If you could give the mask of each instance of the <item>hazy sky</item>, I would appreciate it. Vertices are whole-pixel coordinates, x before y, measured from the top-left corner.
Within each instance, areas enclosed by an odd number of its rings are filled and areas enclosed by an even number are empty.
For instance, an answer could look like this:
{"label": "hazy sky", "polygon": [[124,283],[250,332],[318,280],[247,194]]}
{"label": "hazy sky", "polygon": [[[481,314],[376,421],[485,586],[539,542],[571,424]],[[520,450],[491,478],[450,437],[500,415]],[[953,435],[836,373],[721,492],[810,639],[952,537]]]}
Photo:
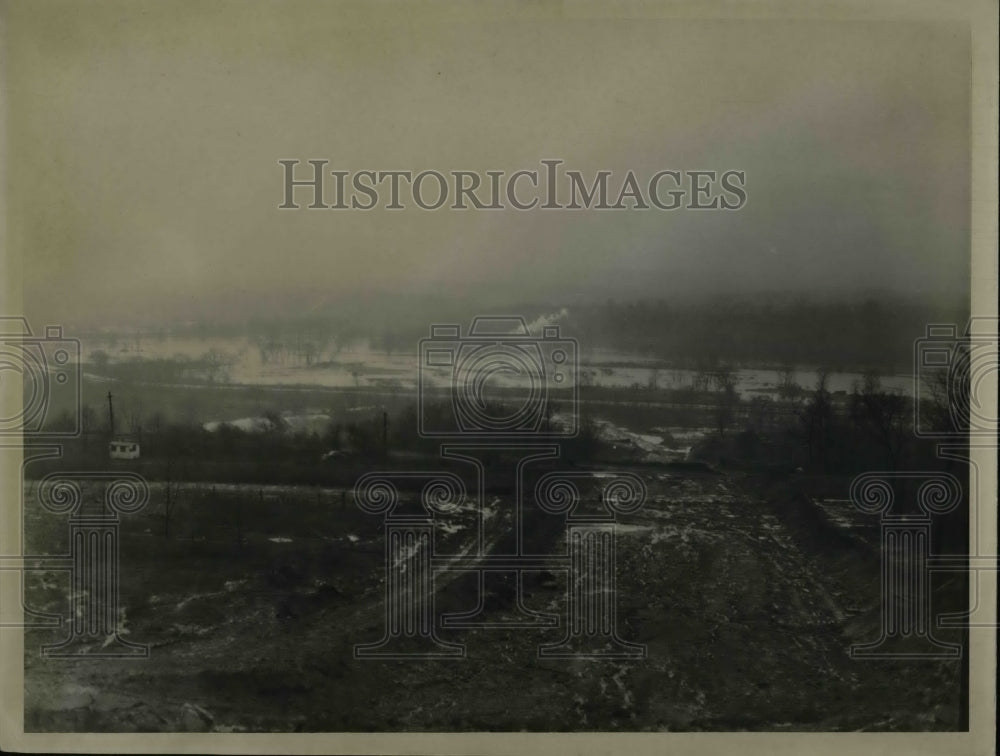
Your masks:
{"label": "hazy sky", "polygon": [[[969,287],[969,37],[961,26],[865,22],[621,20],[558,17],[558,5],[532,4],[519,18],[473,20],[470,12],[428,15],[410,7],[361,13],[338,4],[256,4],[92,3],[10,5],[6,54],[10,244],[22,257],[26,310],[43,319],[185,318],[326,307],[341,297],[390,292],[561,302],[569,296],[618,297],[781,290],[834,293],[879,287],[952,301]],[[283,178],[277,160],[321,158],[344,170],[521,170],[553,157],[580,171],[745,170],[748,202],[740,212],[654,211],[280,211]]]}

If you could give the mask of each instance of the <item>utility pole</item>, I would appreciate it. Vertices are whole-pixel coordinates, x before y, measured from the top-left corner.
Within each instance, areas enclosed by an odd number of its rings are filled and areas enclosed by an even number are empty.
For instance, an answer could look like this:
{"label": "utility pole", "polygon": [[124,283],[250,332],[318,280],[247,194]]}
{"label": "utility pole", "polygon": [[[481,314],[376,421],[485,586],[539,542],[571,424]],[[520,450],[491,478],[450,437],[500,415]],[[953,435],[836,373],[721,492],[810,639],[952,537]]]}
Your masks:
{"label": "utility pole", "polygon": [[386,458],[388,457],[388,413],[385,411],[383,411],[383,457]]}
{"label": "utility pole", "polygon": [[112,395],[110,390],[107,395],[109,411],[109,434],[112,440],[114,437],[114,419],[112,399]]}

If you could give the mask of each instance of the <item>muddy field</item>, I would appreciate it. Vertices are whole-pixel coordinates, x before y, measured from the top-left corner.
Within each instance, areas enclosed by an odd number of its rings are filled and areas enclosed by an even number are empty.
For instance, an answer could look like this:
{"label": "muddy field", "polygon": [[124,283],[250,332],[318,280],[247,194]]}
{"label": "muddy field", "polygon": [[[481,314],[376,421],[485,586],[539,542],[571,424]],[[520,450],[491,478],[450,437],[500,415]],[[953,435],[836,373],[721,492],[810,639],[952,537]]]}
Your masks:
{"label": "muddy field", "polygon": [[[884,730],[935,730],[961,727],[960,661],[855,661],[848,656],[849,645],[877,639],[879,623],[879,565],[870,527],[835,501],[811,502],[812,519],[797,517],[761,496],[758,487],[738,475],[665,466],[634,468],[649,489],[646,506],[617,525],[618,632],[623,640],[646,646],[646,658],[609,660],[538,658],[537,646],[561,640],[565,625],[568,579],[561,570],[539,570],[524,576],[524,609],[559,615],[562,627],[439,629],[442,641],[465,644],[464,659],[355,660],[353,646],[380,640],[384,625],[384,534],[380,518],[359,513],[344,490],[194,486],[182,494],[167,537],[163,534],[162,486],[145,512],[122,519],[120,636],[150,647],[148,659],[45,659],[39,649],[64,637],[66,630],[30,630],[25,635],[25,728],[30,731],[209,731]],[[67,573],[28,571],[25,594],[32,609],[66,614]],[[475,578],[450,572],[438,585],[436,612],[463,612],[477,607]],[[436,528],[436,548],[449,553],[467,552],[476,530],[476,514],[467,507]],[[38,514],[29,496],[27,526],[35,553],[65,549],[65,520]],[[488,581],[481,617],[488,622],[508,618],[518,609],[509,578]],[[510,497],[490,497],[495,533],[513,520]],[[566,553],[563,529],[538,526],[539,538],[557,553]]]}

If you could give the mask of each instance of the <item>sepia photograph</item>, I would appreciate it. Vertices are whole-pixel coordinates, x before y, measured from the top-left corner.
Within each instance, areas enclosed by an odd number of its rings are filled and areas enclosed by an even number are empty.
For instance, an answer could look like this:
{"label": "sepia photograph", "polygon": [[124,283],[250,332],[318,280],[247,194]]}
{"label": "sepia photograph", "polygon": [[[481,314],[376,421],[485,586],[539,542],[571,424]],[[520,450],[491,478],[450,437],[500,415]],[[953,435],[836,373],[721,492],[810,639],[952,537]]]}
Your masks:
{"label": "sepia photograph", "polygon": [[996,745],[997,153],[997,2],[392,2],[234,0],[2,0],[0,55],[0,278],[0,651],[3,749],[26,752],[385,753],[994,753]]}

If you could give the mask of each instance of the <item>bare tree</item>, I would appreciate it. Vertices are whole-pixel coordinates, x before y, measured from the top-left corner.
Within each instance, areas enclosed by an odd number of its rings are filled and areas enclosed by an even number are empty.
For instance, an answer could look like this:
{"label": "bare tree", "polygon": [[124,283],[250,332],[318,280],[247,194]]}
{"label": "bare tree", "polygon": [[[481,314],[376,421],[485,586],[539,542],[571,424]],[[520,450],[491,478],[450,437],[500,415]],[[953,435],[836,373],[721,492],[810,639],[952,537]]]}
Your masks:
{"label": "bare tree", "polygon": [[860,390],[856,387],[851,399],[851,413],[856,427],[862,430],[882,451],[888,470],[898,469],[905,449],[905,444],[910,431],[910,413],[906,399],[899,394],[883,391],[878,375],[874,372],[867,372]]}
{"label": "bare tree", "polygon": [[[918,396],[913,400],[921,402],[921,421],[927,423],[927,429],[938,432],[964,435],[970,428],[970,398],[971,387],[968,382],[971,351],[967,341],[957,345],[952,357],[953,361],[948,370],[933,370],[921,376],[924,385],[928,392],[928,398]],[[961,375],[967,379],[958,380]]]}
{"label": "bare tree", "polygon": [[775,412],[774,403],[772,399],[766,396],[756,396],[751,399],[749,405],[749,424],[751,428],[757,432],[762,433],[769,431],[773,427],[775,420]]}
{"label": "bare tree", "polygon": [[89,443],[92,435],[98,430],[98,415],[94,408],[90,405],[86,405],[81,408],[80,420],[81,438],[85,449],[89,447]]}
{"label": "bare tree", "polygon": [[818,462],[824,467],[828,466],[834,416],[834,412],[830,394],[827,388],[828,374],[822,370],[818,373],[816,385],[808,403],[800,414],[800,421],[802,425],[811,464]]}
{"label": "bare tree", "polygon": [[163,532],[164,538],[169,538],[171,519],[176,503],[176,490],[173,478],[174,474],[173,451],[168,443],[166,456],[165,469],[165,489],[163,509]]}
{"label": "bare tree", "polygon": [[732,424],[739,401],[739,396],[736,389],[737,383],[737,373],[731,366],[724,364],[717,364],[709,374],[710,383],[719,393],[716,408],[716,422],[719,435],[723,436],[727,428]]}
{"label": "bare tree", "polygon": [[173,507],[172,489],[173,485],[171,477],[170,463],[168,458],[165,482],[165,489],[163,511],[163,532],[164,538],[169,538],[170,532],[170,520]]}
{"label": "bare tree", "polygon": [[778,381],[778,390],[779,396],[783,399],[792,399],[798,396],[800,388],[795,381],[795,371],[793,366],[789,365],[784,365],[779,372]]}

